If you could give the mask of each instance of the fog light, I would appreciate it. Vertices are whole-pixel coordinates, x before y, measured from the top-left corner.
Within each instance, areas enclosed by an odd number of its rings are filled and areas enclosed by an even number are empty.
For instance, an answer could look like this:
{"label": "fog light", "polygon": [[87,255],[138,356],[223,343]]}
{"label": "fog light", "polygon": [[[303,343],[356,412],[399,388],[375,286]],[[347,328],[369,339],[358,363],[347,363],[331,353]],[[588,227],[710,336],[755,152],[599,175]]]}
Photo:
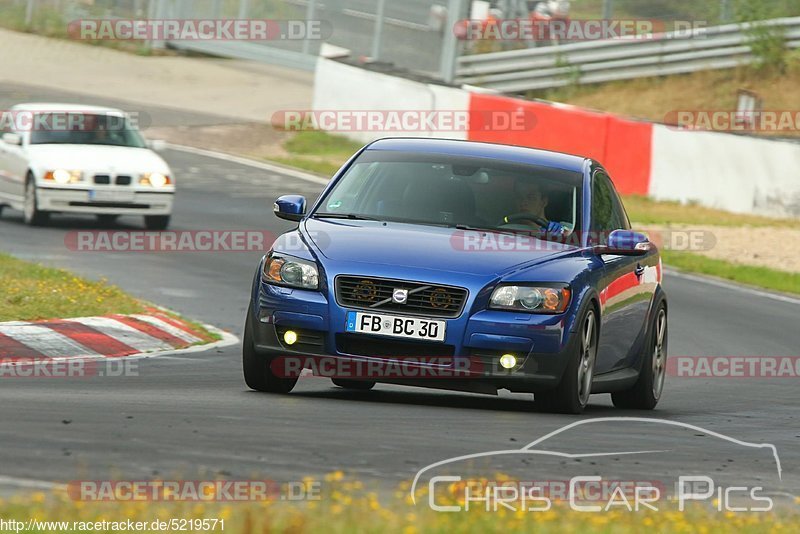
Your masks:
{"label": "fog light", "polygon": [[292,345],[296,343],[298,339],[298,336],[296,332],[291,330],[287,330],[284,334],[283,336],[284,342],[288,345]]}
{"label": "fog light", "polygon": [[514,368],[517,364],[517,358],[512,354],[505,354],[501,356],[499,361],[501,366],[506,369],[510,369]]}

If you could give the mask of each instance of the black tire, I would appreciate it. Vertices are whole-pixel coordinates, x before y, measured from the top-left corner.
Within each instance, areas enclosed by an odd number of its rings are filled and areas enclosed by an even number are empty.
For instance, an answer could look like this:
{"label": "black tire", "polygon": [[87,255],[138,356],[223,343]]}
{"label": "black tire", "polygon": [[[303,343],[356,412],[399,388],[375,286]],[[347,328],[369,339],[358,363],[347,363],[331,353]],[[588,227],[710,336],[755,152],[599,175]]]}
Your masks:
{"label": "black tire", "polygon": [[574,349],[566,368],[560,384],[553,390],[535,394],[535,403],[537,407],[550,412],[570,414],[581,414],[584,410],[591,394],[591,388],[598,347],[599,331],[596,312],[593,306],[589,306],[580,319],[580,328],[574,335],[579,336],[576,340]]}
{"label": "black tire", "polygon": [[167,216],[145,216],[145,226],[147,230],[157,231],[166,230],[170,224],[171,218],[168,214]]}
{"label": "black tire", "polygon": [[653,410],[661,398],[666,374],[668,330],[667,312],[666,305],[662,299],[658,304],[652,321],[642,357],[642,367],[639,374],[639,378],[635,385],[628,390],[612,393],[612,401],[615,407],[624,409]]}
{"label": "black tire", "polygon": [[358,380],[338,379],[332,379],[333,384],[337,386],[345,389],[361,391],[368,391],[374,388],[376,384],[374,381],[362,381]]}
{"label": "black tire", "polygon": [[32,226],[41,226],[47,223],[49,219],[49,213],[44,211],[39,210],[38,205],[37,189],[33,175],[28,174],[25,189],[25,203],[23,211],[25,224]]}
{"label": "black tire", "polygon": [[120,215],[104,214],[96,215],[99,225],[104,226],[111,226],[115,225]]}
{"label": "black tire", "polygon": [[272,358],[258,353],[255,349],[252,332],[251,321],[252,309],[248,309],[243,338],[243,373],[245,382],[249,388],[257,391],[275,393],[288,394],[294,387],[298,379],[278,377],[272,371],[270,366]]}

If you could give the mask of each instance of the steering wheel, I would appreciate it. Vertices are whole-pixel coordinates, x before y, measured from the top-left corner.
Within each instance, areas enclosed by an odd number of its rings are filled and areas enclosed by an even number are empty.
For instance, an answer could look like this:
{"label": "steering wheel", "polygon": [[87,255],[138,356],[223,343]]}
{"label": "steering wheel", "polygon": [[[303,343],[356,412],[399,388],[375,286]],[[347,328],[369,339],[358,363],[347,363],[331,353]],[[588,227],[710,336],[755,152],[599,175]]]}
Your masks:
{"label": "steering wheel", "polygon": [[502,224],[506,224],[523,223],[527,221],[532,221],[541,227],[546,229],[548,226],[550,221],[542,217],[532,213],[527,213],[523,212],[514,214],[504,217]]}

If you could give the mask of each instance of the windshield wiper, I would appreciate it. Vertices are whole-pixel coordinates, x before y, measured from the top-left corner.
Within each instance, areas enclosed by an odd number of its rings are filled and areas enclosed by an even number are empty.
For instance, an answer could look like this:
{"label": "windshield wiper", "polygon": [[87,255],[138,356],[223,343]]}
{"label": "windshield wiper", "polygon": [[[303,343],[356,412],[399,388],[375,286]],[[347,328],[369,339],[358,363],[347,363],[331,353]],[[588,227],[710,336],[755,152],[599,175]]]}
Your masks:
{"label": "windshield wiper", "polygon": [[479,227],[462,224],[456,224],[454,227],[459,230],[470,231],[478,231],[507,234],[510,235],[514,235],[520,232],[525,232],[522,230],[504,229],[493,227]]}
{"label": "windshield wiper", "polygon": [[321,219],[332,219],[355,220],[376,221],[380,221],[380,219],[375,218],[367,216],[354,214],[345,214],[323,213],[312,215],[312,218]]}

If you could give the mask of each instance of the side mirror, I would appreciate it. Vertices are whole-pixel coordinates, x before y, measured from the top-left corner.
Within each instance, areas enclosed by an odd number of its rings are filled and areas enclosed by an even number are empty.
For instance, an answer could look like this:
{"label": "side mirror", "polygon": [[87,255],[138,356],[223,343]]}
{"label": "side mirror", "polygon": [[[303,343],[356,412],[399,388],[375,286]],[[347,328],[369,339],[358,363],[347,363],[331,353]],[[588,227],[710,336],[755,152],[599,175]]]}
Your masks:
{"label": "side mirror", "polygon": [[649,240],[645,234],[628,230],[613,230],[608,237],[608,244],[595,247],[596,254],[605,254],[629,256],[641,256],[647,254],[653,248],[653,244]]}
{"label": "side mirror", "polygon": [[296,222],[301,220],[305,216],[306,210],[306,200],[304,196],[296,195],[286,195],[278,198],[275,202],[273,210],[275,215],[280,218],[283,219]]}
{"label": "side mirror", "polygon": [[151,140],[147,142],[148,149],[149,147],[152,151],[161,152],[166,149],[166,141],[162,140]]}
{"label": "side mirror", "polygon": [[4,133],[2,136],[2,141],[7,144],[21,146],[22,144],[22,137],[15,133]]}

